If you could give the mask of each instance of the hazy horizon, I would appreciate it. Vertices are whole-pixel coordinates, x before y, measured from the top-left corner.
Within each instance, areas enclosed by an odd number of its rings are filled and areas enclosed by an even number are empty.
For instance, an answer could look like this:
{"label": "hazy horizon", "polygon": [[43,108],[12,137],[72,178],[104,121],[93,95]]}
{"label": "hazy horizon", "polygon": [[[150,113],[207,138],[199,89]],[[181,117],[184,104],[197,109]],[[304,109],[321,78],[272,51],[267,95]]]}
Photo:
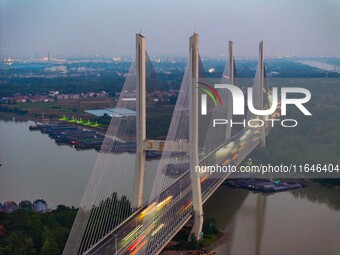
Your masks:
{"label": "hazy horizon", "polygon": [[51,56],[74,57],[92,57],[133,56],[135,47],[135,34],[141,31],[146,36],[148,54],[155,56],[187,57],[188,38],[195,30],[200,36],[200,55],[206,57],[224,56],[227,52],[227,41],[234,40],[235,56],[242,57],[250,56],[255,57],[258,51],[258,42],[263,40],[265,44],[265,56],[340,56],[340,2],[335,0],[315,1],[302,0],[297,2],[292,0],[264,1],[225,1],[221,0],[209,1],[175,1],[163,2],[152,0],[141,2],[136,0],[112,2],[108,0],[88,1],[74,0],[46,1],[32,0],[28,1],[20,0],[0,0],[0,55],[7,56],[33,56],[37,53],[41,56],[46,56],[49,50]]}

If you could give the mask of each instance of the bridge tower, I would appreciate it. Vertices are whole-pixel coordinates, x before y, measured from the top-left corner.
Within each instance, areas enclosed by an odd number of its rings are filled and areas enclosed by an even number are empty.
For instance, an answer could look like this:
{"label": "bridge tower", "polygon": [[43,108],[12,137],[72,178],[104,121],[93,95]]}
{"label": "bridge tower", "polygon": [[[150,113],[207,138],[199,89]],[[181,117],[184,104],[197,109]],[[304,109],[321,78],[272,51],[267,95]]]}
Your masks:
{"label": "bridge tower", "polygon": [[[229,72],[228,70],[229,76],[229,84],[234,84],[235,72],[234,52],[233,47],[233,42],[231,41],[230,40],[228,44],[229,56],[228,62]],[[233,111],[232,104],[232,96],[230,92],[228,90],[227,99],[228,97],[227,104],[228,104],[227,109],[227,120],[232,119],[232,109]],[[231,127],[230,125],[226,125],[226,135],[225,140],[227,141],[231,136]]]}
{"label": "bridge tower", "polygon": [[[194,33],[189,40],[189,49],[190,53],[189,60],[191,64],[190,76],[191,80],[190,95],[190,107],[189,128],[190,132],[189,137],[189,145],[184,142],[170,141],[172,149],[176,151],[184,151],[189,152],[190,162],[190,174],[193,197],[194,223],[192,231],[199,240],[203,224],[203,212],[201,192],[201,187],[199,175],[195,171],[195,166],[199,166],[198,149],[198,94],[197,85],[199,74],[198,34]],[[145,166],[145,150],[163,150],[164,146],[164,141],[154,140],[146,140],[146,104],[145,100],[146,86],[146,64],[145,37],[140,34],[136,34],[136,80],[137,86],[136,105],[137,109],[136,124],[136,139],[137,143],[136,154],[136,162],[134,178],[133,208],[138,210],[143,204],[143,190]]]}
{"label": "bridge tower", "polygon": [[146,138],[146,72],[146,60],[145,41],[145,37],[140,34],[136,34],[136,81],[137,85],[136,90],[136,152],[136,160],[134,180],[134,185],[132,207],[135,209],[142,207],[143,202],[144,172],[145,172],[145,157],[144,142]]}
{"label": "bridge tower", "polygon": [[198,92],[197,85],[199,74],[199,62],[198,45],[199,37],[197,33],[194,33],[189,40],[189,61],[191,61],[191,67],[190,74],[192,83],[189,92],[190,103],[189,132],[189,143],[190,171],[190,175],[192,191],[193,200],[194,220],[194,224],[191,232],[198,238],[199,240],[203,225],[203,213],[201,187],[200,179],[198,174],[195,170],[195,166],[199,166],[198,149]]}
{"label": "bridge tower", "polygon": [[[259,51],[260,71],[260,95],[260,105],[262,110],[264,107],[264,97],[265,85],[264,81],[265,77],[264,58],[264,51],[263,46],[263,42],[262,40],[259,44]],[[265,133],[265,127],[264,124],[261,128],[260,139],[260,143],[262,147],[264,147],[266,146]]]}
{"label": "bridge tower", "polygon": [[228,44],[229,48],[228,46],[229,52],[229,65],[230,83],[233,84],[234,84],[235,68],[234,57],[233,42],[231,41],[230,40]]}

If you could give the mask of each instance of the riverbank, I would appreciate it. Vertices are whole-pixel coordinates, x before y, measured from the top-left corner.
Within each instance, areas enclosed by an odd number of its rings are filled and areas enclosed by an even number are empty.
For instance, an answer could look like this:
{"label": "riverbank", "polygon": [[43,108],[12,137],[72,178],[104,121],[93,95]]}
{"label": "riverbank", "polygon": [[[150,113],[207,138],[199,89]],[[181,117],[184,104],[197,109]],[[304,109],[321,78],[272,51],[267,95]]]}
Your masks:
{"label": "riverbank", "polygon": [[31,121],[37,123],[48,124],[46,123],[52,124],[56,124],[60,123],[70,125],[76,125],[82,128],[95,131],[101,134],[105,135],[107,130],[107,127],[105,126],[95,127],[84,125],[82,125],[78,123],[71,123],[67,121],[63,121],[59,119],[51,118],[46,118],[42,119],[40,118],[36,118],[32,116],[28,115],[20,115],[12,113],[0,112],[0,117],[13,118],[20,120],[27,121]]}
{"label": "riverbank", "polygon": [[48,120],[50,119],[45,119],[35,118],[31,116],[25,115],[20,115],[12,113],[2,112],[0,110],[0,117],[4,117],[13,118],[26,121],[40,122],[40,123]]}

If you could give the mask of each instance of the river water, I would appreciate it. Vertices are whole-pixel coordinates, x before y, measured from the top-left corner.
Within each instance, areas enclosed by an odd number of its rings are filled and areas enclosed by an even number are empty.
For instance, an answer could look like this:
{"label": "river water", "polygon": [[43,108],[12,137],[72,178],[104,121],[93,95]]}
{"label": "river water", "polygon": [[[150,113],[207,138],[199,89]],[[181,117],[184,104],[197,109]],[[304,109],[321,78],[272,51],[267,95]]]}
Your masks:
{"label": "river water", "polygon": [[[222,254],[239,255],[287,255],[340,255],[340,190],[329,189],[317,184],[312,184],[305,189],[268,195],[255,194],[245,190],[233,189],[221,186],[204,206],[205,218],[215,218],[220,229],[230,233],[231,237],[227,242],[217,248]],[[78,151],[69,146],[59,146],[46,135],[36,131],[29,131],[28,127],[34,123],[30,122],[15,120],[11,118],[0,118],[0,182],[0,203],[13,199],[18,203],[22,200],[27,199],[31,201],[41,197],[45,199],[50,207],[55,207],[60,204],[79,206],[98,154],[95,150],[86,150]]]}
{"label": "river water", "polygon": [[311,183],[308,188],[299,190],[268,195],[257,194],[244,190],[228,188],[222,185],[216,192],[207,202],[204,207],[205,215],[206,218],[215,218],[220,229],[230,233],[231,237],[227,242],[217,248],[222,254],[235,255],[334,255],[340,254],[340,190],[329,189],[317,184]]}
{"label": "river water", "polygon": [[0,168],[0,203],[11,200],[18,203],[23,200],[28,200],[33,201],[38,198],[44,198],[50,207],[55,207],[60,204],[79,206],[82,197],[98,154],[95,150],[88,150],[78,151],[69,146],[59,146],[45,134],[41,134],[41,131],[29,131],[29,127],[34,122],[15,120],[1,117],[0,120],[0,162],[2,165]]}
{"label": "river water", "polygon": [[[0,117],[0,162],[3,166],[0,166],[0,203],[7,201],[14,201],[18,203],[23,200],[28,200],[33,201],[38,198],[44,198],[50,208],[54,208],[60,204],[71,206],[79,207],[82,198],[98,156],[98,152],[94,150],[77,150],[67,145],[57,145],[54,140],[50,139],[47,134],[43,134],[39,131],[30,131],[29,126],[35,123],[31,121],[26,121],[5,117]],[[134,164],[131,169],[121,172],[119,177],[124,181],[116,183],[115,189],[119,196],[125,195],[132,201],[133,179]],[[159,160],[146,160],[146,167],[144,193],[145,202],[149,197],[151,192],[153,181],[158,165]],[[111,167],[116,167],[120,169],[118,165],[123,164],[128,165],[134,162],[135,154],[123,153],[121,154],[113,154],[107,155],[106,159],[113,162]],[[108,167],[104,164],[97,162],[97,167]]]}

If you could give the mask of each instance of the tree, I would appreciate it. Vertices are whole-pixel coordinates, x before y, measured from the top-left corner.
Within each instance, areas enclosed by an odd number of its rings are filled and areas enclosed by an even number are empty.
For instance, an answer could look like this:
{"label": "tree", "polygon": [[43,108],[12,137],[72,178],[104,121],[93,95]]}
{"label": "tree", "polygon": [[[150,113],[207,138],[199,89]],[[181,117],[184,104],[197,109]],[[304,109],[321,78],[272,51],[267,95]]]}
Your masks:
{"label": "tree", "polygon": [[43,233],[43,244],[41,250],[41,255],[58,255],[60,252],[58,245],[58,242],[55,231],[50,229],[46,229]]}
{"label": "tree", "polygon": [[56,255],[60,254],[58,247],[58,243],[57,245],[56,240],[45,240],[42,247],[41,251],[41,255]]}
{"label": "tree", "polygon": [[5,243],[7,244],[5,250],[7,254],[16,255],[31,255],[36,254],[36,250],[34,248],[34,243],[32,238],[30,237],[24,236],[22,232],[18,231],[14,231],[6,238]]}

